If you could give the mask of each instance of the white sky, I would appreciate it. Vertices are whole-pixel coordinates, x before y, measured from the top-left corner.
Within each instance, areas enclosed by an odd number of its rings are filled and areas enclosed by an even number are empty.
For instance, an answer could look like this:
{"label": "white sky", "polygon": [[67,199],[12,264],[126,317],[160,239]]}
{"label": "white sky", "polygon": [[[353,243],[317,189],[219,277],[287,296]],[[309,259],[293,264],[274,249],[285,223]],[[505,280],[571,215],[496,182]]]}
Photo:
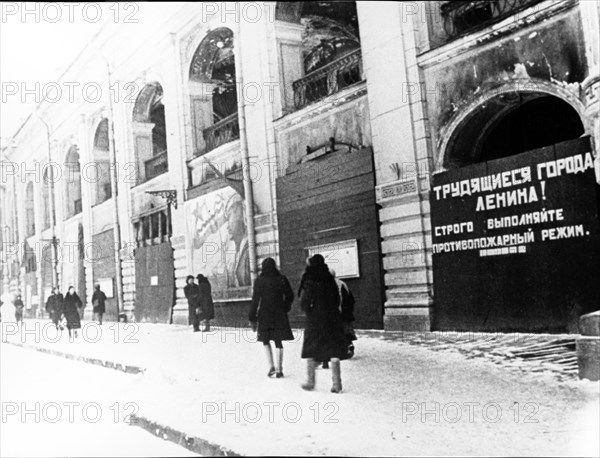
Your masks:
{"label": "white sky", "polygon": [[[125,14],[123,4],[103,3],[96,3],[101,9],[97,10],[95,6],[87,7],[85,3],[74,4],[58,3],[48,4],[12,2],[0,2],[0,75],[2,102],[0,110],[0,136],[4,142],[14,134],[40,99],[42,91],[33,90],[37,81],[41,87],[56,80],[74,59],[105,21],[112,19],[115,13],[115,5],[119,5],[121,14]],[[26,94],[22,92],[22,87],[35,93]],[[17,84],[17,94],[11,95],[15,87],[13,83]],[[31,14],[23,14],[26,7]],[[93,22],[98,14],[98,22]]]}

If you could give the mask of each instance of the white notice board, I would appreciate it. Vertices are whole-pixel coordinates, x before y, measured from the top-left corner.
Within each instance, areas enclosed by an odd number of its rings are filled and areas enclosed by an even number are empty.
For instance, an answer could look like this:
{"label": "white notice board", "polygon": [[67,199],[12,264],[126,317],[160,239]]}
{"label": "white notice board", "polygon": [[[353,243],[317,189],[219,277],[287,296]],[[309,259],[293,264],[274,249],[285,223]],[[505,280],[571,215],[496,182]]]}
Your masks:
{"label": "white notice board", "polygon": [[101,278],[96,281],[96,284],[99,284],[100,286],[101,291],[104,292],[107,298],[113,298],[114,296],[113,282],[113,278]]}
{"label": "white notice board", "polygon": [[320,254],[324,257],[327,264],[331,269],[335,270],[337,278],[356,278],[360,276],[359,269],[359,264],[357,240],[354,239],[307,247],[310,256],[316,254]]}

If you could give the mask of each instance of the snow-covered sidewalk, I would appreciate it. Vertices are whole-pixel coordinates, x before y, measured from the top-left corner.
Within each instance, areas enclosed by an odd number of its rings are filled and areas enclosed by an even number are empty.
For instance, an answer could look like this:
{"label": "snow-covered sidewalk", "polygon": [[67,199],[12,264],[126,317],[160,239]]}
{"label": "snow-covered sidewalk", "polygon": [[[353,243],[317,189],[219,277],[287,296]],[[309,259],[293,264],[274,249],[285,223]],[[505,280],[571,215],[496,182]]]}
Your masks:
{"label": "snow-covered sidewalk", "polygon": [[549,375],[537,373],[518,373],[483,359],[471,359],[452,351],[434,351],[398,340],[359,335],[356,357],[342,363],[343,394],[330,394],[331,375],[329,370],[317,369],[317,390],[308,393],[300,389],[305,373],[305,363],[300,359],[301,331],[295,341],[285,343],[284,379],[269,379],[262,347],[250,329],[217,328],[207,333],[193,333],[190,328],[175,325],[107,323],[101,327],[85,323],[79,340],[70,343],[65,330],[60,338],[47,322],[26,321],[20,330],[10,323],[2,323],[2,340],[93,360],[105,361],[144,368],[144,374],[136,375],[135,389],[128,393],[139,408],[137,415],[179,431],[218,444],[237,453],[259,455],[543,455],[598,455],[599,397],[598,383],[583,381],[561,382]]}

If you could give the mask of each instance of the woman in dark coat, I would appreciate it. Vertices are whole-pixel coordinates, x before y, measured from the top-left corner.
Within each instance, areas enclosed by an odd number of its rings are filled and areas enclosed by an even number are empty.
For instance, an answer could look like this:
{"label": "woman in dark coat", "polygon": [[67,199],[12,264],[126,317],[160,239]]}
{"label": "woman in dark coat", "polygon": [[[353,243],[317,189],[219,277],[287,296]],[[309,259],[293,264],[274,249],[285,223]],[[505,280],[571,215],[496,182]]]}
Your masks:
{"label": "woman in dark coat", "polygon": [[188,325],[193,325],[193,331],[198,333],[199,329],[200,319],[200,314],[198,313],[200,306],[200,288],[194,281],[194,276],[189,274],[186,280],[186,285],[184,288],[184,294],[188,301]]}
{"label": "woman in dark coat", "polygon": [[73,331],[75,339],[77,336],[77,330],[81,328],[81,324],[79,308],[82,306],[82,302],[76,292],[73,286],[70,286],[67,293],[64,298],[64,314],[67,321],[67,328],[69,332],[69,336],[71,337]]}
{"label": "woman in dark coat", "polygon": [[98,318],[99,325],[102,325],[102,318],[105,311],[105,303],[107,298],[104,292],[100,290],[100,285],[96,285],[95,290],[92,296],[93,312],[94,316]]}
{"label": "woman in dark coat", "polygon": [[197,278],[199,290],[199,306],[200,312],[198,316],[198,320],[204,320],[205,323],[204,332],[210,332],[210,322],[214,317],[214,305],[212,295],[212,289],[209,280],[203,274],[198,274]]}
{"label": "woman in dark coat", "polygon": [[18,295],[14,303],[15,311],[15,318],[17,323],[22,323],[23,321],[23,314],[24,304],[21,298],[21,295]]}
{"label": "woman in dark coat", "polygon": [[[276,375],[277,379],[283,377],[282,367],[283,359],[283,351],[282,340],[294,340],[289,323],[288,316],[294,296],[288,280],[278,271],[275,261],[271,258],[266,258],[263,262],[260,276],[255,281],[249,319],[255,329],[258,321],[257,340],[263,343],[269,366],[268,377]],[[274,341],[277,354],[277,368],[275,368],[270,341]]]}
{"label": "woman in dark coat", "polygon": [[51,319],[57,330],[60,329],[62,332],[63,328],[61,322],[62,317],[64,310],[64,298],[60,291],[56,288],[52,288],[51,293],[47,300],[46,305],[46,310],[49,314]]}
{"label": "woman in dark coat", "polygon": [[336,393],[342,390],[341,379],[340,360],[345,358],[347,354],[347,348],[341,311],[339,310],[340,298],[338,287],[326,264],[322,255],[316,254],[310,260],[302,279],[300,303],[302,308],[306,314],[306,320],[302,353],[302,358],[307,359],[307,382],[301,386],[308,391],[314,389],[315,383],[315,369],[318,361],[331,360],[333,384],[331,391]]}

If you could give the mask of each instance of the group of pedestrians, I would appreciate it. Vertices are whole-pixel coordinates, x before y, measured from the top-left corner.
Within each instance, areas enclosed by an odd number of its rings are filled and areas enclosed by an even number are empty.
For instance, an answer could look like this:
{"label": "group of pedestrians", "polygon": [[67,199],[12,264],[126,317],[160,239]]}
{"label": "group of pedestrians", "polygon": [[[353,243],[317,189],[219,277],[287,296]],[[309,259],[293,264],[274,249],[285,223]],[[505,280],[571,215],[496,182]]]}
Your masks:
{"label": "group of pedestrians", "polygon": [[[200,323],[204,321],[204,327],[203,331],[210,332],[210,322],[214,317],[214,306],[212,296],[212,289],[209,280],[203,274],[198,274],[195,279],[193,275],[189,275],[186,280],[186,285],[184,288],[184,294],[188,301],[188,324],[193,326],[193,332],[200,332]],[[195,282],[196,278],[198,282]]]}
{"label": "group of pedestrians", "polygon": [[[83,317],[85,306],[76,292],[74,287],[70,286],[66,295],[63,296],[58,287],[52,288],[50,296],[47,299],[45,307],[54,325],[60,330],[64,329],[63,324],[63,318],[69,333],[69,337],[78,337],[78,330],[81,329],[81,320]],[[102,325],[102,317],[105,312],[105,307],[106,295],[100,290],[100,286],[96,285],[92,298],[94,317]]]}
{"label": "group of pedestrians", "polygon": [[[333,384],[331,391],[335,393],[341,392],[342,388],[340,361],[352,357],[354,350],[352,343],[356,338],[352,324],[354,320],[354,298],[346,284],[335,278],[335,273],[329,269],[322,255],[316,254],[308,259],[306,268],[301,280],[298,292],[301,307],[306,316],[302,353],[301,357],[307,361],[307,378],[302,388],[306,390],[314,390],[316,367],[322,362],[325,368],[330,361]],[[263,344],[269,367],[268,376],[283,377],[283,340],[294,340],[288,317],[294,297],[290,284],[287,278],[279,272],[273,259],[268,258],[263,261],[260,275],[255,281],[249,319],[257,333],[257,340]],[[277,358],[274,362],[270,341],[275,344]]]}

